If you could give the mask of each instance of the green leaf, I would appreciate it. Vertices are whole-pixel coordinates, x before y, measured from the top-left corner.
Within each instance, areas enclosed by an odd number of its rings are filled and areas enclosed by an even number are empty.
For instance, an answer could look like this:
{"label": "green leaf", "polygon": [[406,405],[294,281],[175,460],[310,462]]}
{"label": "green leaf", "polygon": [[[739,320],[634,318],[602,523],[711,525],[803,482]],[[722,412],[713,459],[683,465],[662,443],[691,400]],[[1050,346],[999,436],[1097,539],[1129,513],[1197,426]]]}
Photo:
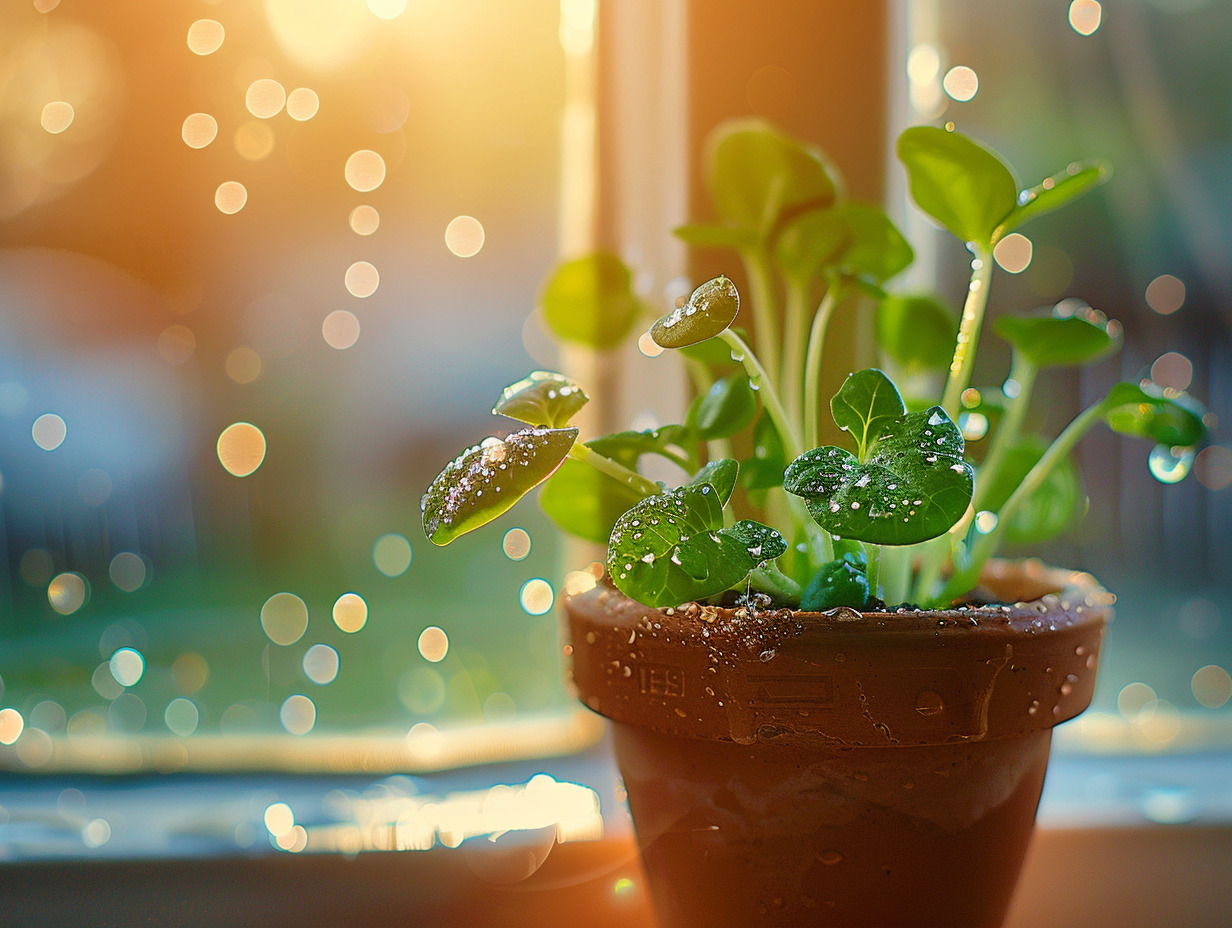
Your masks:
{"label": "green leaf", "polygon": [[958,313],[931,295],[889,294],[877,305],[875,315],[875,328],[878,344],[888,357],[901,366],[908,374],[947,369],[952,360],[958,331]]}
{"label": "green leaf", "polygon": [[683,348],[718,336],[730,326],[737,316],[740,305],[739,293],[730,279],[722,275],[697,287],[687,300],[656,321],[651,328],[652,339],[663,348]]}
{"label": "green leaf", "polygon": [[621,343],[631,332],[644,310],[643,304],[633,292],[630,272],[617,256],[606,253],[597,253],[559,264],[546,282],[541,299],[544,320],[553,333],[562,340],[581,344],[597,349],[610,349]]}
{"label": "green leaf", "polygon": [[930,126],[917,126],[905,130],[898,138],[897,152],[907,171],[911,195],[920,208],[965,243],[973,242],[986,250],[995,243],[994,235],[1000,224],[1017,205],[1017,184],[1008,166],[999,155],[981,144],[961,134]]}
{"label": "green leaf", "polygon": [[898,229],[881,209],[859,203],[846,203],[837,208],[850,231],[850,239],[841,259],[842,269],[847,275],[869,279],[879,284],[895,276],[908,267],[914,259],[914,251]]}
{"label": "green leaf", "polygon": [[805,452],[788,466],[783,485],[790,492],[805,499],[811,516],[826,530],[843,537],[878,544],[905,545],[927,540],[946,532],[962,516],[972,497],[973,470],[963,459],[964,443],[960,431],[939,406],[884,422],[868,457],[863,463],[842,448],[824,447]]}
{"label": "green leaf", "polygon": [[838,262],[852,240],[853,233],[844,214],[839,209],[809,210],[797,217],[785,226],[775,242],[775,257],[784,276],[802,285],[819,277],[824,269]]}
{"label": "green leaf", "polygon": [[644,497],[621,482],[580,461],[567,459],[543,486],[539,496],[540,507],[560,529],[584,540],[606,545],[612,529],[617,519]]}
{"label": "green leaf", "polygon": [[607,565],[609,576],[622,592],[651,607],[673,606],[719,593],[744,579],[752,569],[786,551],[786,543],[776,530],[745,521],[725,530],[719,492],[709,484],[685,486],[641,501],[617,520],[609,541]]}
{"label": "green leaf", "polygon": [[896,387],[882,371],[875,369],[865,369],[849,375],[831,401],[832,416],[839,428],[850,433],[856,441],[859,459],[864,460],[871,445],[885,426],[898,421],[907,410]]}
{"label": "green leaf", "polygon": [[[740,365],[732,359],[732,349],[724,340],[718,337],[712,337],[703,341],[678,349],[684,357],[701,362],[711,371],[719,371]],[[729,330],[747,342],[747,333],[743,328],[736,326],[730,326]]]}
{"label": "green leaf", "polygon": [[[1002,528],[1005,540],[1012,544],[1036,544],[1053,538],[1072,527],[1084,507],[1085,499],[1078,471],[1070,458],[1063,458],[1049,473],[1042,484],[1027,497]],[[1025,435],[1006,451],[993,484],[987,492],[986,509],[998,512],[1047,449],[1050,443],[1041,437]]]}
{"label": "green leaf", "polygon": [[1148,382],[1141,384],[1124,382],[1113,385],[1104,401],[1104,418],[1110,428],[1120,433],[1151,439],[1157,443],[1169,446],[1191,447],[1206,437],[1207,430],[1203,420],[1206,411],[1201,404],[1187,394],[1179,391],[1162,389]]}
{"label": "green leaf", "polygon": [[493,409],[493,413],[503,415],[531,425],[552,428],[563,428],[588,401],[588,397],[577,383],[559,373],[543,371],[535,371],[522,380],[504,389],[502,396]]}
{"label": "green leaf", "polygon": [[738,371],[717,380],[705,395],[698,397],[689,408],[686,423],[690,430],[703,440],[732,437],[752,422],[757,410],[757,401],[746,372]]}
{"label": "green leaf", "polygon": [[551,475],[562,464],[578,435],[577,428],[553,429],[529,428],[514,433],[503,439],[491,437],[464,452],[448,464],[432,482],[421,500],[423,528],[428,538],[437,545],[445,545],[461,535],[493,520],[513,506],[520,498]]}
{"label": "green leaf", "polygon": [[869,597],[869,589],[865,566],[849,557],[840,557],[825,564],[815,574],[803,592],[800,608],[805,611],[820,612],[843,606],[859,609],[864,607]]}
{"label": "green leaf", "polygon": [[1038,368],[1053,366],[1075,366],[1089,363],[1104,357],[1116,350],[1120,343],[1120,325],[1108,320],[1103,313],[1084,305],[1074,310],[1066,301],[1046,314],[1026,315],[1005,315],[996,319],[993,326],[996,333],[1013,345],[1014,349]]}
{"label": "green leaf", "polygon": [[736,228],[703,223],[685,224],[673,230],[674,234],[689,245],[713,248],[729,248],[737,251],[756,246],[760,239],[756,232],[749,229]]}
{"label": "green leaf", "polygon": [[783,472],[787,464],[785,449],[782,439],[771,417],[764,411],[755,424],[752,436],[753,448],[751,457],[745,460],[741,466],[741,482],[743,487],[750,490],[765,489],[781,486],[783,481]]}
{"label": "green leaf", "polygon": [[697,486],[708,484],[715,488],[719,493],[721,504],[726,506],[734,490],[739,470],[739,464],[734,459],[721,459],[708,463],[695,474],[690,481],[689,485]]}
{"label": "green leaf", "polygon": [[828,206],[837,198],[838,188],[835,177],[822,152],[791,137],[764,121],[755,119],[725,121],[711,133],[706,144],[707,185],[715,212],[724,225],[756,232],[759,238],[765,238],[785,213],[791,214],[806,208]]}
{"label": "green leaf", "polygon": [[1112,175],[1111,165],[1103,161],[1072,162],[1064,171],[1045,180],[1040,184],[1019,192],[1016,206],[1005,218],[996,232],[997,240],[1030,220],[1060,208],[1107,181]]}
{"label": "green leaf", "polygon": [[585,443],[587,447],[631,469],[635,469],[639,457],[644,454],[656,454],[678,463],[688,460],[689,456],[686,446],[693,436],[687,427],[673,424],[642,431],[622,431],[593,439]]}

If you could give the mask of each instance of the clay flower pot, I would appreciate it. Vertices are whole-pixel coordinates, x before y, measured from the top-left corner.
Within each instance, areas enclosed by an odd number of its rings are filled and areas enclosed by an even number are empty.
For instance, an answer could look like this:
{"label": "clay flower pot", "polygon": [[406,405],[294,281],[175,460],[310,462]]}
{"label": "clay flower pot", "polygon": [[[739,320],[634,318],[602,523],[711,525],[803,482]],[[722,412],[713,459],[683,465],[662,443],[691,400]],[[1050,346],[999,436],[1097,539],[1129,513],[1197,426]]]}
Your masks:
{"label": "clay flower pot", "polygon": [[844,608],[825,613],[731,610],[694,604],[660,610],[644,607],[602,584],[567,601],[574,684],[583,703],[612,720],[616,750],[657,911],[663,926],[862,925],[997,926],[1003,921],[1028,843],[1047,765],[1052,727],[1083,712],[1091,700],[1100,645],[1113,599],[1088,575],[1048,569],[1036,562],[992,564],[983,581],[1003,605],[920,612],[863,613]]}

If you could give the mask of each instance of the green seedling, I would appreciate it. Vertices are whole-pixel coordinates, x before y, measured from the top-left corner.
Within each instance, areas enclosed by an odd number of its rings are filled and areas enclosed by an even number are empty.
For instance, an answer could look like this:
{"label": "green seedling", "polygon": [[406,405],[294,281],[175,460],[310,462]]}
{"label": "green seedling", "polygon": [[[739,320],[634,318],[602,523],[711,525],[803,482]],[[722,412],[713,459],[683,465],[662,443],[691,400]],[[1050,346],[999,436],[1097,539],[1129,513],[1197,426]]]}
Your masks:
{"label": "green seedling", "polygon": [[[503,438],[489,438],[447,465],[422,499],[424,532],[439,545],[496,518],[538,485],[541,507],[564,531],[607,546],[607,572],[620,591],[654,608],[757,592],[779,606],[815,611],[876,605],[946,606],[968,594],[1001,543],[1037,543],[1075,526],[1087,504],[1071,454],[1081,438],[1100,422],[1121,434],[1148,440],[1170,480],[1182,472],[1206,433],[1205,410],[1189,396],[1148,383],[1119,383],[1050,439],[1027,429],[1036,379],[1049,369],[1096,363],[1120,348],[1121,326],[1075,299],[1032,314],[1000,313],[991,329],[1010,346],[1011,361],[1004,387],[972,387],[972,376],[990,293],[996,243],[1031,219],[1061,207],[1109,178],[1103,162],[1075,164],[1038,185],[1022,190],[1002,156],[956,132],[930,127],[908,128],[896,145],[916,206],[965,244],[973,257],[965,302],[958,311],[931,294],[891,292],[888,283],[911,263],[914,251],[882,210],[846,199],[842,180],[823,153],[758,120],[743,120],[718,127],[707,146],[707,179],[717,221],[676,230],[688,243],[734,250],[749,280],[756,352],[736,323],[742,298],[728,277],[711,279],[657,319],[633,291],[630,271],[613,255],[599,254],[561,264],[549,278],[542,296],[542,317],[559,338],[603,351],[641,330],[687,365],[696,394],[682,423],[583,439],[573,421],[589,399],[580,386],[561,374],[539,371],[506,389],[492,411],[524,426]],[[871,311],[883,367],[850,372],[823,415],[820,383],[827,329],[835,309],[847,302]],[[668,462],[680,473],[676,481],[654,482],[641,471],[649,456]],[[833,421],[845,444],[821,444]],[[964,431],[980,442],[973,453]]]}

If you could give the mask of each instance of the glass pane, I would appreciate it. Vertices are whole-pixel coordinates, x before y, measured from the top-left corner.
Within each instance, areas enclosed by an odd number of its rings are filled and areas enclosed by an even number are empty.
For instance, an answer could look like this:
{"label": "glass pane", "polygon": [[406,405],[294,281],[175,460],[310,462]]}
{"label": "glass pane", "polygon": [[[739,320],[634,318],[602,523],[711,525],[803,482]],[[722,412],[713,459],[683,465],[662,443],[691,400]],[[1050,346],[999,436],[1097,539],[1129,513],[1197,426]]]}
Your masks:
{"label": "glass pane", "polygon": [[[503,386],[554,360],[530,316],[540,278],[555,256],[564,66],[557,0],[521,2],[237,0],[68,4],[39,0],[0,8],[0,149],[0,679],[0,742],[10,745],[22,730],[53,735],[384,731],[508,718],[564,705],[550,605],[557,572],[553,536],[535,505],[525,505],[501,527],[435,551],[419,528],[419,496],[445,461],[503,424],[485,414]],[[39,767],[47,738],[33,734],[20,761]]]}

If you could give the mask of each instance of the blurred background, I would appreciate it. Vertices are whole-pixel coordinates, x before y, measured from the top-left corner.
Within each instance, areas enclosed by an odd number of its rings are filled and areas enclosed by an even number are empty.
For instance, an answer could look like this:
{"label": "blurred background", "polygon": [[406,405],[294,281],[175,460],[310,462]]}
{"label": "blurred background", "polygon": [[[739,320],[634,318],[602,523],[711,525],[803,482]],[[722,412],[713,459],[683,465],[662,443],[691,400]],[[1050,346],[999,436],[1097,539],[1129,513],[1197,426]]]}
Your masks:
{"label": "blurred background", "polygon": [[[501,425],[486,413],[503,386],[558,359],[533,315],[539,282],[585,218],[593,109],[578,67],[592,55],[597,8],[591,0],[167,0],[13,0],[0,10],[0,757],[8,768],[53,771],[62,746],[106,736],[175,740],[252,733],[311,739],[338,733],[402,734],[568,712],[552,608],[566,569],[556,536],[532,502],[441,552],[419,530],[419,495],[447,459]],[[1006,154],[1026,185],[1088,156],[1112,161],[1114,181],[1065,211],[1031,224],[999,254],[991,313],[1027,310],[1077,295],[1124,324],[1125,351],[1096,369],[1044,378],[1052,433],[1117,380],[1145,378],[1194,393],[1231,424],[1232,111],[1227,103],[1232,6],[1215,0],[1032,3],[914,0],[887,5],[884,62],[820,85],[767,45],[710,64],[723,78],[689,105],[699,135],[721,114],[763,114],[842,154],[856,130],[886,145],[908,123],[950,121]],[[1227,744],[1232,690],[1232,446],[1218,430],[1213,443],[1177,466],[1149,468],[1147,446],[1098,432],[1079,451],[1091,513],[1070,535],[1042,550],[1049,561],[1090,570],[1121,596],[1094,707],[1064,743],[1077,748],[1153,751]],[[905,285],[929,284],[955,302],[965,286],[963,252],[906,209],[897,165],[848,167],[863,196],[887,196],[923,247]],[[818,127],[815,101],[855,100],[872,91],[889,109]],[[976,380],[999,386],[1006,358],[990,347]],[[638,278],[650,301],[667,306],[667,280]],[[721,21],[700,24],[694,36],[732,29]],[[807,31],[781,42],[809,45]]]}

